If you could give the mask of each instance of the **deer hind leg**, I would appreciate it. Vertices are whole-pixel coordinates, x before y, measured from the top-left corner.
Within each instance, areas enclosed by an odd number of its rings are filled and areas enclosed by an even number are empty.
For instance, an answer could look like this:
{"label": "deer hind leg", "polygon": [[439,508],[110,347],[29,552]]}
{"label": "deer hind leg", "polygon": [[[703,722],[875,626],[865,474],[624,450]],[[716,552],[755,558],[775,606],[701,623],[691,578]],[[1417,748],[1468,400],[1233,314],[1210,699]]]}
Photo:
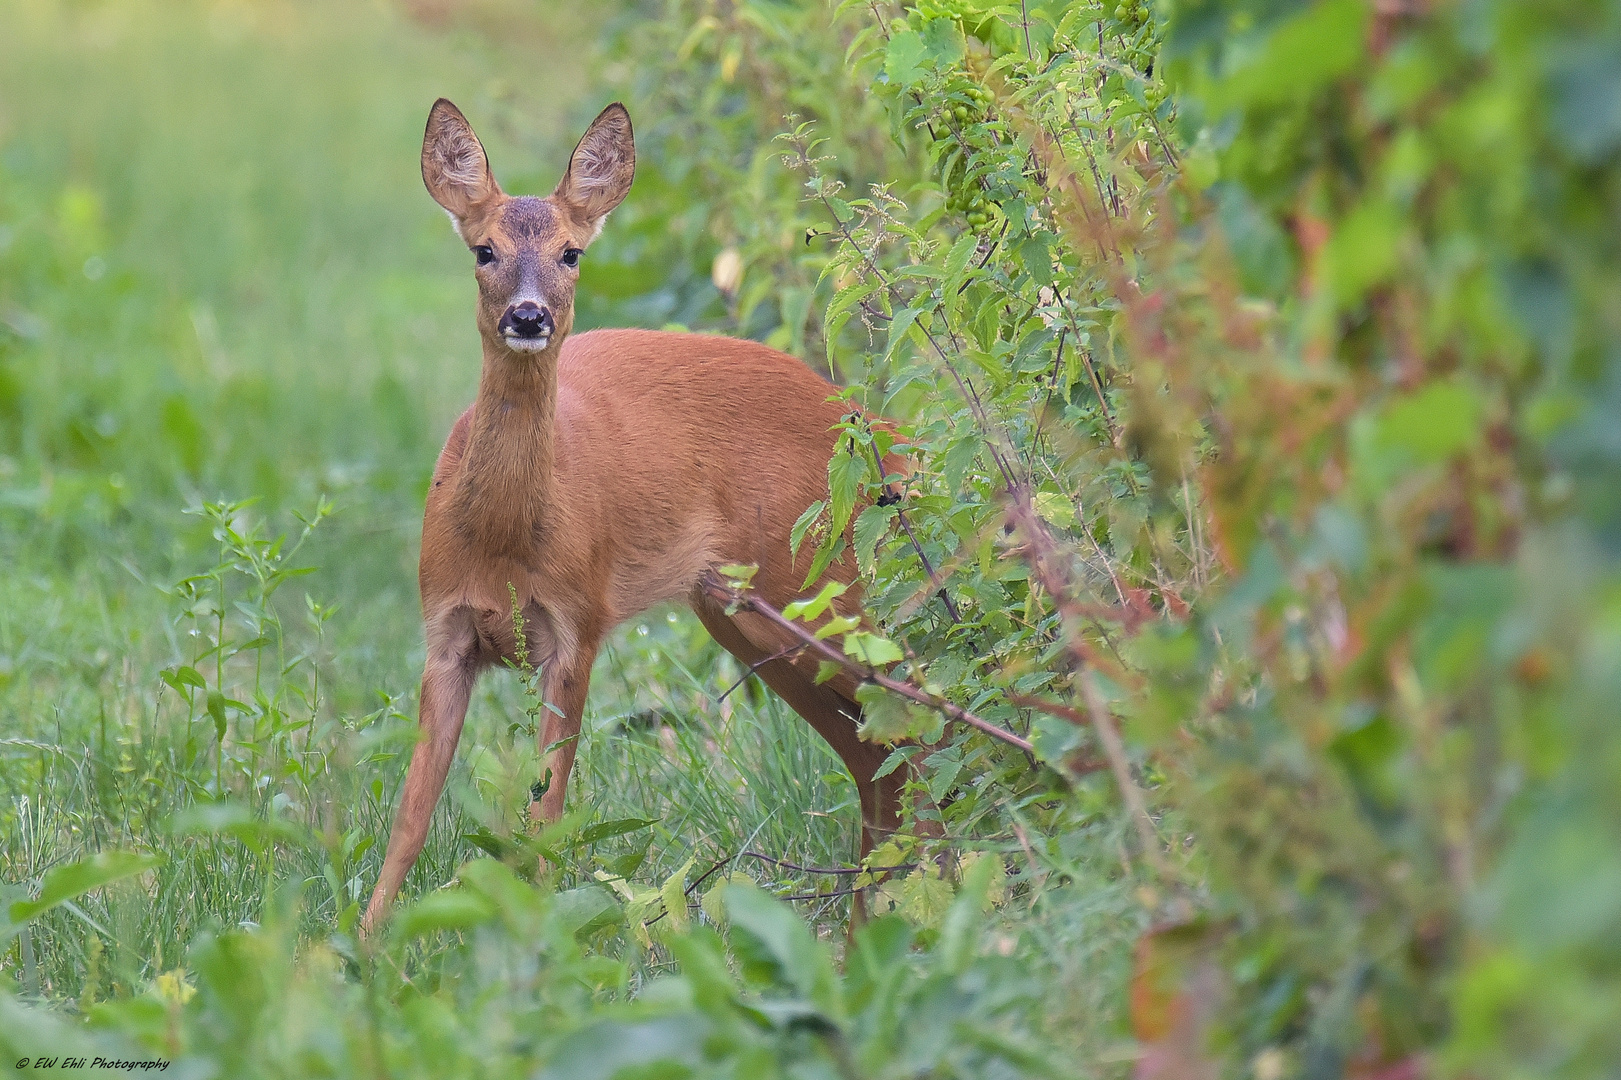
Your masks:
{"label": "deer hind leg", "polygon": [[[538,748],[545,757],[542,776],[547,788],[540,799],[529,804],[531,817],[547,823],[555,822],[562,817],[570,774],[576,757],[591,673],[597,647],[594,643],[565,658],[558,658],[547,664],[543,676],[545,702],[556,709],[548,708],[543,712],[544,720],[537,734]],[[545,748],[561,742],[548,755]]]}
{"label": "deer hind leg", "polygon": [[[789,638],[775,639],[780,632],[762,622],[745,627],[710,604],[694,605],[699,618],[717,641],[755,673],[817,731],[844,762],[856,786],[862,809],[860,857],[864,859],[883,839],[899,828],[901,813],[901,791],[906,777],[901,769],[877,779],[874,775],[889,753],[888,747],[861,740],[857,733],[861,715],[860,706],[845,693],[839,693],[837,680],[818,685],[814,680],[814,665],[807,673],[784,651],[796,644]],[[853,910],[857,921],[864,917],[864,903],[857,893]]]}

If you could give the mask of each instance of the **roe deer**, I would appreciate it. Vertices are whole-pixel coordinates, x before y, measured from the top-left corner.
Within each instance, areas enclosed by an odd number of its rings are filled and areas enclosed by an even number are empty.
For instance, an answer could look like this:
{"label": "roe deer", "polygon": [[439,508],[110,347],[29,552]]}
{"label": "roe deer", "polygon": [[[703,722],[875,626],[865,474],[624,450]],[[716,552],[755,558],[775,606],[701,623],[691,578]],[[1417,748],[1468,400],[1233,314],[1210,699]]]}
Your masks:
{"label": "roe deer", "polygon": [[[541,670],[547,717],[538,738],[553,779],[530,814],[549,822],[561,817],[591,672],[600,642],[616,625],[659,602],[684,599],[714,637],[814,727],[844,761],[860,793],[862,856],[897,822],[905,769],[874,779],[887,749],[858,739],[854,681],[848,674],[817,684],[816,661],[794,651],[795,642],[756,614],[726,614],[699,586],[717,565],[758,564],[752,588],[778,608],[794,598],[802,579],[790,559],[789,531],[806,506],[828,494],[827,467],[844,407],[827,401],[834,388],[798,360],[753,342],[693,334],[604,329],[570,337],[580,256],[627,193],[635,170],[629,113],[617,102],[603,110],[579,141],[560,184],[549,197],[511,197],[498,188],[480,142],[459,109],[441,98],[430,111],[421,158],[425,184],[475,256],[483,357],[476,402],[456,421],[434,470],[423,528],[419,581],[427,650],[420,697],[420,730],[380,876],[361,927],[375,927],[421,851],[457,745],[475,679],[482,669],[518,654],[509,582],[522,612],[527,652]],[[841,615],[859,611],[854,588],[837,604]],[[827,575],[848,583],[855,573],[846,560]]]}

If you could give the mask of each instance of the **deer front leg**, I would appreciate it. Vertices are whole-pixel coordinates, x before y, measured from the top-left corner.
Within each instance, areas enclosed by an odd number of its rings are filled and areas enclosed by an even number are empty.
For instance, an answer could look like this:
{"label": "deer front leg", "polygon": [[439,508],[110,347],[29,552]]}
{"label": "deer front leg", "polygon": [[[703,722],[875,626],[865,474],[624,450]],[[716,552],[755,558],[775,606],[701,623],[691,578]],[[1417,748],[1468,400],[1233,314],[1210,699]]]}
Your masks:
{"label": "deer front leg", "polygon": [[476,676],[477,639],[470,619],[457,619],[431,639],[421,687],[419,737],[408,768],[402,796],[379,878],[360,926],[362,937],[370,933],[379,923],[424,846],[433,812],[441,795],[460,736]]}
{"label": "deer front leg", "polygon": [[540,751],[545,754],[546,747],[562,742],[545,757],[543,777],[549,772],[549,784],[541,798],[530,803],[530,817],[545,823],[555,822],[562,816],[568,781],[575,759],[596,648],[594,644],[571,657],[558,659],[547,666],[544,677],[545,700],[550,707],[544,712],[545,721],[537,737]]}

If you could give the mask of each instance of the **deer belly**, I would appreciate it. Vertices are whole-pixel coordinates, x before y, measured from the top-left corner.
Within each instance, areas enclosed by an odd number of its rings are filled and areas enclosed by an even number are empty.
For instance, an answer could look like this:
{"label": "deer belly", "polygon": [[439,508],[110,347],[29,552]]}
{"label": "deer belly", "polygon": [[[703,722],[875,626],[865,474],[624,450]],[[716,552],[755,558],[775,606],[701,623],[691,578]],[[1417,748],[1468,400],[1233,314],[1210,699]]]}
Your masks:
{"label": "deer belly", "polygon": [[697,528],[678,532],[664,543],[655,545],[632,544],[622,547],[613,567],[607,597],[611,613],[610,625],[633,617],[658,603],[688,599],[706,569],[717,561],[709,530]]}

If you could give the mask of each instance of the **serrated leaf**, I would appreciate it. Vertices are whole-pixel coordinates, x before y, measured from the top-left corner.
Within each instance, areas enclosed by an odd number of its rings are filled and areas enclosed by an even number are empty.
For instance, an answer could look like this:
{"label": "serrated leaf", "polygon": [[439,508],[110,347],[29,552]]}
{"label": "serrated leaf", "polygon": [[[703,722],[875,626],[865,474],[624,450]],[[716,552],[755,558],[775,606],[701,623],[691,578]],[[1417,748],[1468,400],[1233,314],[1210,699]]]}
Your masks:
{"label": "serrated leaf", "polygon": [[1038,492],[1032,501],[1038,516],[1050,524],[1063,528],[1073,527],[1076,521],[1076,512],[1073,502],[1067,497],[1059,493],[1051,492]]}
{"label": "serrated leaf", "polygon": [[845,546],[843,535],[834,532],[818,549],[801,587],[808,588],[819,579],[833,560],[841,555]]}
{"label": "serrated leaf", "polygon": [[860,280],[837,292],[824,313],[824,320],[830,322],[838,315],[851,310],[882,284],[876,280]]}
{"label": "serrated leaf", "polygon": [[978,245],[978,238],[975,233],[968,231],[959,236],[948,253],[944,266],[947,290],[954,292],[960,287],[964,273]]}
{"label": "serrated leaf", "polygon": [[893,750],[874,773],[872,779],[876,780],[890,774],[907,762],[912,757],[918,754],[926,752],[926,748],[914,745],[898,747]]}
{"label": "serrated leaf", "polygon": [[889,362],[900,342],[916,322],[923,309],[908,307],[896,312],[890,324],[887,344],[882,357],[882,362]]}
{"label": "serrated leaf", "polygon": [[965,44],[962,33],[955,18],[934,18],[924,25],[921,35],[927,60],[938,66],[949,66],[963,59],[965,52]]}
{"label": "serrated leaf", "polygon": [[829,461],[828,470],[831,515],[830,526],[830,536],[841,537],[849,521],[867,473],[867,464],[865,455],[858,454],[853,446],[842,446]]}
{"label": "serrated leaf", "polygon": [[927,50],[922,36],[910,30],[897,33],[891,37],[885,52],[884,74],[892,84],[906,84],[915,81],[921,74],[921,68]]}
{"label": "serrated leaf", "polygon": [[819,500],[807,508],[799,517],[792,528],[790,536],[790,549],[792,554],[796,556],[807,532],[826,508],[826,502]]}
{"label": "serrated leaf", "polygon": [[661,887],[660,894],[670,932],[684,931],[690,922],[685,895],[686,879],[693,865],[694,859],[690,856],[687,861],[666,880]]}
{"label": "serrated leaf", "polygon": [[886,506],[870,505],[858,515],[852,531],[854,550],[859,568],[865,573],[871,570],[875,555],[876,546],[886,533],[898,514],[898,508],[893,505]]}

